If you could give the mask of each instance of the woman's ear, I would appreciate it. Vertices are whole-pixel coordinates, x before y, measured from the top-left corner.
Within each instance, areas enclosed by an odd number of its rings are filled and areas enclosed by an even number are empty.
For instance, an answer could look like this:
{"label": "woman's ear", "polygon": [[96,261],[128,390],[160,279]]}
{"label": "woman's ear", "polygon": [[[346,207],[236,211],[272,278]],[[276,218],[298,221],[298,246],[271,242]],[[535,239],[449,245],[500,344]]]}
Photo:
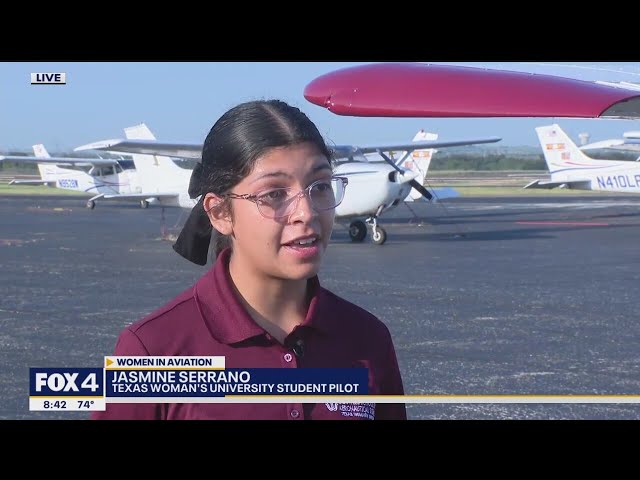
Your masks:
{"label": "woman's ear", "polygon": [[224,204],[225,204],[225,199],[218,196],[212,193],[207,193],[204,198],[203,203],[204,210],[207,214],[213,228],[223,235],[229,235],[232,233],[233,227],[232,221],[230,213]]}

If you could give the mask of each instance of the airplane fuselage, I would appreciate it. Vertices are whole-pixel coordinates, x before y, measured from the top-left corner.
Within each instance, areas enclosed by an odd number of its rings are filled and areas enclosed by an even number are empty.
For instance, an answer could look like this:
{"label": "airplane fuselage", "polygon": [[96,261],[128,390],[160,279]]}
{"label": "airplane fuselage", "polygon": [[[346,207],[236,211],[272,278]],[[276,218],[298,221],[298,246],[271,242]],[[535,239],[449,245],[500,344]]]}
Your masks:
{"label": "airplane fuselage", "polygon": [[640,193],[640,166],[634,166],[635,162],[623,161],[620,162],[615,162],[616,165],[599,168],[594,172],[597,169],[593,167],[584,169],[578,168],[572,168],[570,174],[556,173],[552,173],[551,177],[553,181],[557,181],[570,180],[577,177],[591,180],[590,190],[629,193]]}
{"label": "airplane fuselage", "polygon": [[92,175],[80,170],[68,169],[47,165],[43,167],[44,174],[42,177],[49,181],[54,182],[57,188],[78,191],[93,195],[101,193],[108,194],[124,194],[137,193],[141,191],[136,172],[132,170],[126,170],[122,172],[108,175]]}
{"label": "airplane fuselage", "polygon": [[405,177],[399,174],[393,167],[388,164],[380,162],[365,163],[359,162],[341,164],[335,168],[334,175],[347,177],[349,181],[343,201],[336,209],[336,217],[348,218],[374,215],[392,209],[405,199],[412,187],[407,181],[415,177],[414,173],[409,171]]}

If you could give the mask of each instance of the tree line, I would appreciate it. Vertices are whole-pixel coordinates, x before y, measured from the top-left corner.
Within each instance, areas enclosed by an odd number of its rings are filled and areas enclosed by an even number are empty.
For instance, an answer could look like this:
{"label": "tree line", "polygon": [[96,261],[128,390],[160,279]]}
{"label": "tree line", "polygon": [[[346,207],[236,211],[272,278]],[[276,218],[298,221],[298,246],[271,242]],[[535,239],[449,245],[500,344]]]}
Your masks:
{"label": "tree line", "polygon": [[[440,150],[433,158],[430,167],[430,171],[495,171],[520,170],[524,171],[535,170],[547,170],[543,155],[521,154],[464,153],[447,153]],[[0,161],[0,171],[7,173],[29,174],[38,175],[37,164],[5,161]],[[627,152],[609,151],[604,155],[590,153],[590,157],[614,160],[626,160],[631,161],[636,160],[637,154]],[[183,168],[193,168],[195,161],[179,162]],[[63,156],[73,156],[68,154]]]}

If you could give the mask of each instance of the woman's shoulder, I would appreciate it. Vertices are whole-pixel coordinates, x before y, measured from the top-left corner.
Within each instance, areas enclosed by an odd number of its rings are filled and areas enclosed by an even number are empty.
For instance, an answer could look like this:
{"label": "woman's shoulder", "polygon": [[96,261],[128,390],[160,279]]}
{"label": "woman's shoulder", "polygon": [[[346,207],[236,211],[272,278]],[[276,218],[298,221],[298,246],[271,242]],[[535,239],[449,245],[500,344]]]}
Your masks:
{"label": "woman's shoulder", "polygon": [[350,327],[360,331],[365,328],[372,332],[378,331],[385,336],[389,336],[389,332],[388,328],[384,322],[374,314],[366,309],[344,298],[329,290],[322,288],[323,292],[325,296],[326,308],[336,323],[339,323],[342,329]]}
{"label": "woman's shoulder", "polygon": [[116,342],[115,355],[154,355],[177,355],[186,354],[184,351],[185,345],[190,345],[194,343],[191,337],[202,337],[203,333],[199,327],[201,323],[192,288],[184,291],[160,307],[124,328],[120,333]]}
{"label": "woman's shoulder", "polygon": [[197,311],[195,308],[195,303],[193,291],[193,287],[190,287],[166,303],[128,326],[127,330],[137,335],[142,334],[151,330],[170,330],[172,325],[177,323],[184,322],[189,318],[189,310]]}

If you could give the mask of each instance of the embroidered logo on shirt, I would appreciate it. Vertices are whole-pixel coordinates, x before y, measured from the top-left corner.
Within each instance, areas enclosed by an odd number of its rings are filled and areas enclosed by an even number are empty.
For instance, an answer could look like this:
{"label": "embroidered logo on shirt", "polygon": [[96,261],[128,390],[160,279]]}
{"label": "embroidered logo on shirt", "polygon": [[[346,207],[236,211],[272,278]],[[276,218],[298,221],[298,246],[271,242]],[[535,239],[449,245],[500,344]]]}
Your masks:
{"label": "embroidered logo on shirt", "polygon": [[372,420],[375,418],[375,403],[344,403],[346,404],[338,403],[324,403],[329,411],[340,411],[341,415],[345,417],[360,417]]}

